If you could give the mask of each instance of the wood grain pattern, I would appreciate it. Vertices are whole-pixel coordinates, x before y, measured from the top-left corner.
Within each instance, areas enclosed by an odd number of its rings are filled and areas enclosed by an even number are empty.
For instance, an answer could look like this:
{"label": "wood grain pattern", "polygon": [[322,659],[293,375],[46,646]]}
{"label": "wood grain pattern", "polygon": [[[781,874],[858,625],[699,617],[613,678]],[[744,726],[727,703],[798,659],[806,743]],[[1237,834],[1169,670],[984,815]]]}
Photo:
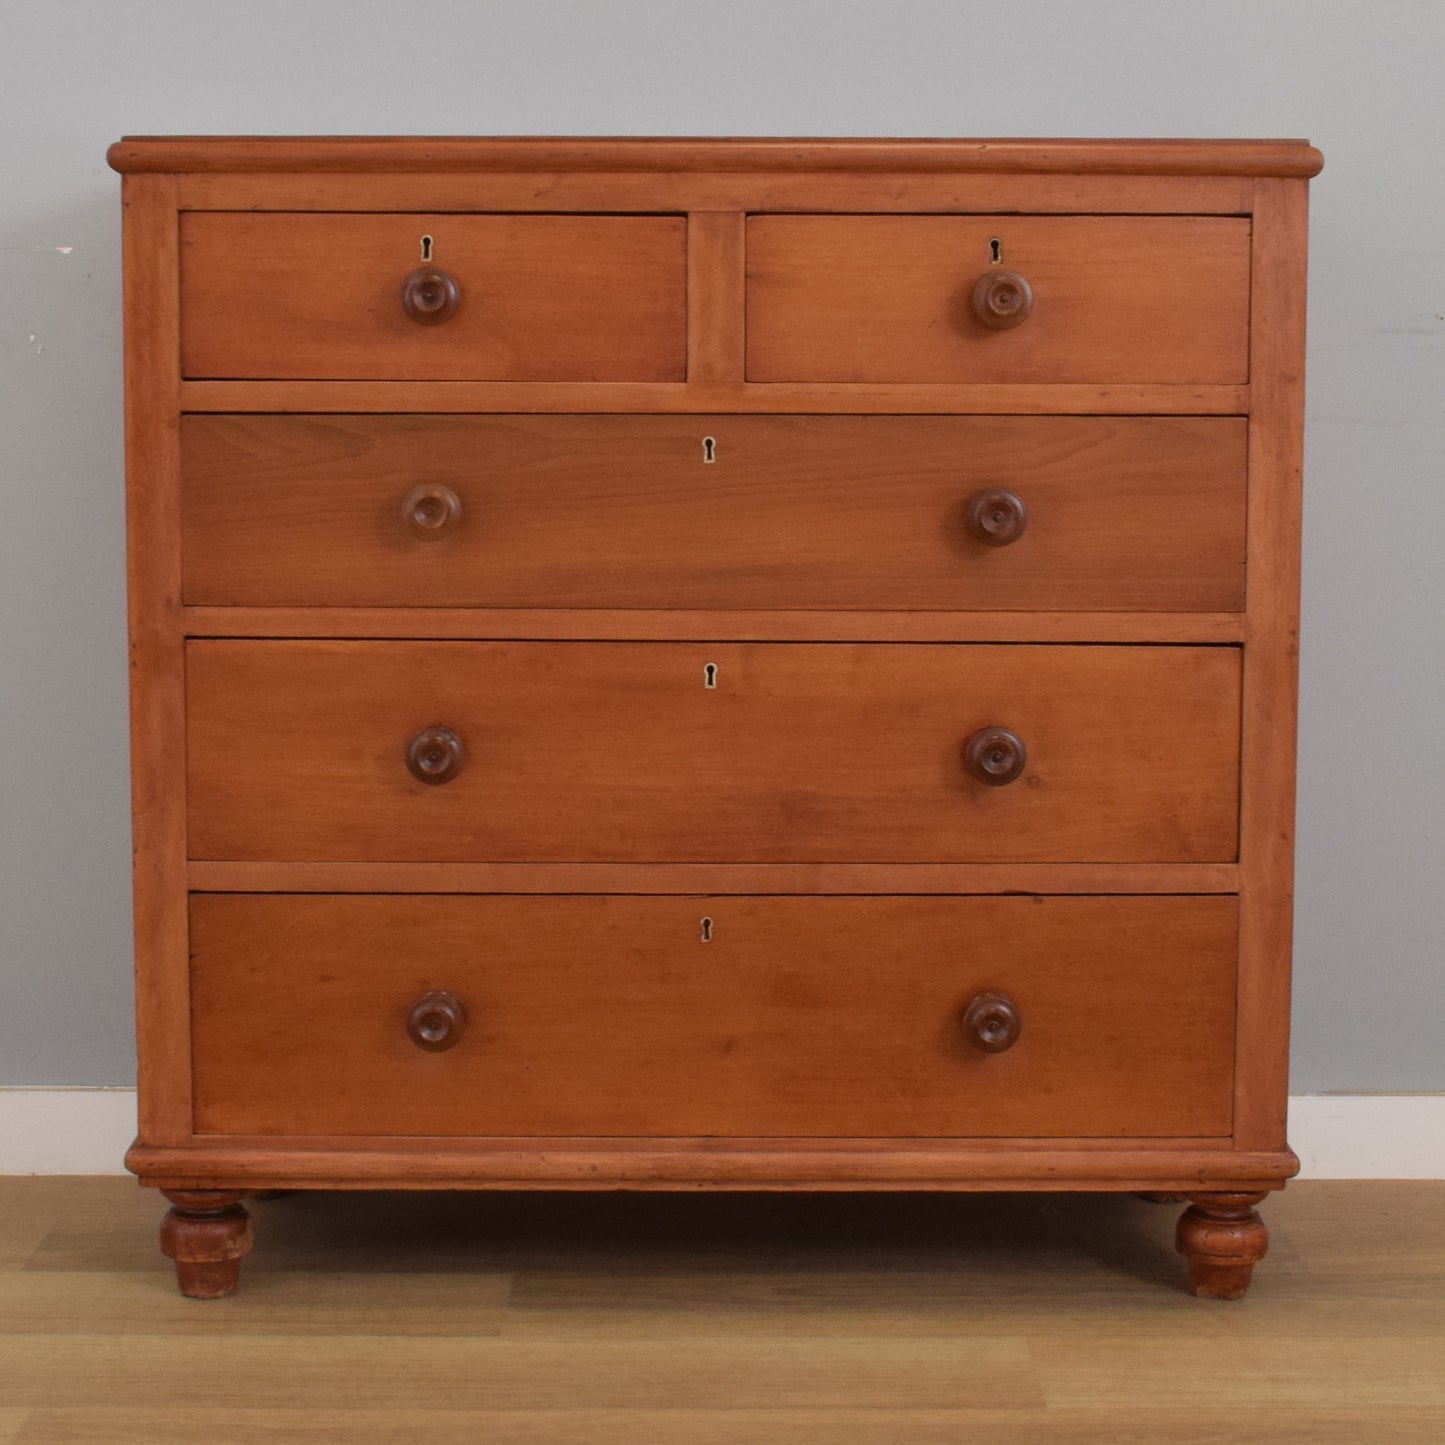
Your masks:
{"label": "wood grain pattern", "polygon": [[[211,1134],[783,1135],[1225,1135],[1231,1124],[1236,904],[1227,898],[1040,899],[751,899],[284,897],[205,895],[192,900],[192,1024],[196,1053],[196,1129]],[[994,1055],[969,1046],[961,1015],[973,995],[993,986],[1006,990],[1023,1022],[1016,1045]],[[444,1052],[419,1051],[408,1036],[408,1011],[419,994],[443,989],[462,999],[468,1020],[459,1042]]]}
{"label": "wood grain pattern", "polygon": [[534,171],[420,171],[388,174],[382,183],[366,172],[190,172],[177,175],[181,207],[196,210],[373,211],[382,199],[387,210],[432,212],[802,212],[963,214],[1008,211],[1069,214],[1250,214],[1254,184],[1250,177],[1057,173],[798,171],[789,172],[667,171]]}
{"label": "wood grain pattern", "polygon": [[1249,633],[1245,615],[1237,613],[1178,613],[987,611],[869,612],[821,610],[745,610],[389,608],[265,608],[201,606],[183,609],[189,637],[309,637],[656,641],[901,642],[1026,642],[1200,644],[1242,643]]}
{"label": "wood grain pattern", "polygon": [[[685,375],[686,220],[680,217],[249,214],[186,212],[181,219],[181,359],[187,377],[507,379],[529,381],[682,381]],[[418,326],[402,307],[402,288],[418,259],[421,236],[433,236],[435,259],[455,278],[463,296],[456,315],[436,326]]]}
{"label": "wood grain pattern", "polygon": [[174,764],[184,750],[185,722],[177,393],[177,224],[174,180],[163,176],[136,176],[124,182],[123,273],[127,316],[125,342],[127,577],[129,632],[133,896],[140,1129],[155,1144],[175,1142],[190,1132],[190,1052],[187,1025],[187,930],[184,871],[187,848],[184,778]]}
{"label": "wood grain pattern", "polygon": [[307,892],[763,894],[960,894],[1027,893],[1034,894],[1237,893],[1239,868],[1232,864],[745,864],[331,863],[191,861],[187,870],[192,891],[241,892]]}
{"label": "wood grain pattern", "polygon": [[694,211],[688,218],[688,382],[738,384],[745,379],[745,216],[740,209],[727,211]]}
{"label": "wood grain pattern", "polygon": [[527,412],[578,413],[636,412],[681,413],[995,414],[1056,415],[1094,414],[1241,415],[1249,411],[1248,386],[1111,383],[1100,384],[766,383],[549,382],[546,386],[519,382],[409,381],[402,379],[365,381],[182,380],[180,397],[184,411],[259,412]]}
{"label": "wood grain pattern", "polygon": [[[753,417],[191,415],[181,423],[185,596],[192,605],[485,607],[1132,610],[1229,611],[1244,603],[1245,421],[1231,418]],[[969,503],[982,489],[1011,488],[1027,506],[1028,528],[1004,554],[969,531]],[[418,488],[442,489],[458,503],[459,521],[436,546],[407,524],[404,502]]]}
{"label": "wood grain pattern", "polygon": [[201,1136],[180,1146],[134,1145],[126,1163],[148,1185],[187,1188],[311,1188],[547,1191],[556,1189],[587,1190],[795,1192],[1154,1191],[1182,1192],[1203,1187],[1256,1191],[1277,1189],[1300,1169],[1291,1151],[1245,1152],[1230,1148],[1226,1139],[1138,1141],[1051,1139],[1032,1141],[952,1140],[932,1150],[928,1139],[857,1139],[851,1149],[797,1141],[513,1138],[493,1141],[447,1137],[416,1140],[357,1135],[288,1141],[266,1136]]}
{"label": "wood grain pattern", "polygon": [[[250,642],[193,640],[187,647],[188,773],[192,857],[223,860],[777,862],[1231,861],[1236,855],[1239,655],[1236,649],[711,644]],[[984,787],[965,773],[962,744],[977,728],[1000,724],[1016,729],[1030,750],[1030,771],[1007,788]],[[466,744],[468,767],[442,788],[417,783],[404,766],[407,742],[427,726],[448,726]],[[718,668],[716,688],[705,686],[707,665]]]}
{"label": "wood grain pattern", "polygon": [[[387,1334],[418,1336],[448,1334],[457,1321],[451,1311],[470,1312],[469,1335],[500,1334],[486,1325],[505,1305],[513,1274],[486,1270],[486,1262],[473,1251],[474,1271],[441,1272],[440,1239],[432,1268],[424,1274],[382,1268],[368,1273],[346,1273],[330,1268],[313,1230],[295,1229],[282,1239],[273,1226],[268,1237],[269,1253],[251,1257],[243,1267],[246,1281],[241,1298],[249,1307],[258,1303],[257,1286],[269,1297],[264,1310],[200,1309],[163,1294],[149,1271],[156,1196],[145,1191],[145,1218],[133,1222],[144,1229],[144,1268],[130,1267],[132,1250],[140,1263],[141,1239],[108,1237],[104,1267],[66,1271],[37,1269],[5,1276],[0,1315],[8,1333],[36,1333],[37,1315],[44,1313],[49,1334],[177,1334],[195,1337],[229,1333],[297,1336],[299,1349],[314,1349],[326,1335],[364,1333],[383,1325]],[[259,1201],[252,1212],[274,1226],[279,1201]],[[274,1268],[283,1258],[289,1267],[285,1275]],[[80,1223],[67,1213],[64,1223],[73,1229]],[[103,1298],[96,1290],[103,1272]],[[361,1244],[365,1229],[351,1239]]]}
{"label": "wood grain pattern", "polygon": [[1314,175],[1322,167],[1322,156],[1304,140],[1164,139],[739,138],[537,137],[127,137],[111,146],[107,159],[115,169],[205,172],[522,170],[607,171],[776,170],[1054,172],[1074,174],[1139,173],[1150,175]]}
{"label": "wood grain pattern", "polygon": [[[1248,380],[1249,221],[1237,218],[753,216],[747,226],[748,380],[755,382],[1123,382],[1239,384]],[[1035,298],[1026,323],[998,332],[978,322],[969,299],[977,281],[989,269],[994,238],[1005,265],[1026,275]]]}
{"label": "wood grain pattern", "polygon": [[234,1409],[255,1408],[247,1378],[271,1380],[270,1407],[304,1409],[314,1405],[317,1389],[348,1400],[351,1410],[398,1408],[423,1411],[444,1397],[452,1408],[553,1410],[586,1402],[620,1410],[655,1407],[660,1397],[678,1407],[736,1410],[738,1382],[745,1379],[755,1405],[802,1410],[836,1407],[840,1396],[862,1408],[885,1409],[956,1401],[960,1393],[981,1402],[1001,1395],[1042,1407],[1042,1397],[1032,1379],[1026,1346],[1015,1338],[973,1340],[967,1358],[960,1360],[956,1342],[902,1339],[887,1343],[834,1339],[821,1346],[805,1341],[737,1340],[720,1349],[714,1340],[674,1341],[664,1363],[661,1349],[598,1341],[588,1350],[529,1340],[369,1337],[356,1350],[324,1361],[318,1370],[297,1368],[297,1344],[286,1338],[130,1337],[122,1350],[89,1336],[7,1341],[3,1357],[12,1371],[0,1399],[35,1407],[57,1401],[152,1409],[180,1372],[188,1398],[222,1402]]}
{"label": "wood grain pattern", "polygon": [[[1320,1411],[1327,1404],[1356,1412],[1356,1428],[1371,1434],[1371,1421],[1386,1419],[1398,1408],[1408,1413],[1439,1397],[1438,1373],[1427,1363],[1435,1342],[1401,1343],[1391,1338],[1350,1339],[1326,1348],[1292,1335],[1282,1321],[1273,1340],[1220,1340],[1217,1348],[1182,1349],[1168,1340],[1155,1340],[1127,1365],[1120,1358],[1108,1371],[1094,1371],[1076,1341],[1047,1346],[1039,1365],[1051,1383],[1050,1399],[1066,1409],[1109,1410],[1111,1400],[1146,1395],[1168,1410],[1205,1392],[1228,1393],[1233,1382],[1249,1381],[1240,1391],[1234,1419],[1253,1418],[1254,1409]],[[1300,1386],[1299,1362],[1309,1356],[1317,1361],[1307,1386]],[[1221,1438],[1228,1438],[1229,1427],[1220,1422]]]}
{"label": "wood grain pattern", "polygon": [[1284,1142],[1288,1088],[1302,480],[1307,192],[1301,183],[1261,182],[1256,202],[1253,308],[1253,369],[1260,389],[1250,424],[1250,642],[1246,652],[1242,738],[1242,921],[1240,978],[1240,1074],[1235,1105],[1240,1147],[1271,1147]]}

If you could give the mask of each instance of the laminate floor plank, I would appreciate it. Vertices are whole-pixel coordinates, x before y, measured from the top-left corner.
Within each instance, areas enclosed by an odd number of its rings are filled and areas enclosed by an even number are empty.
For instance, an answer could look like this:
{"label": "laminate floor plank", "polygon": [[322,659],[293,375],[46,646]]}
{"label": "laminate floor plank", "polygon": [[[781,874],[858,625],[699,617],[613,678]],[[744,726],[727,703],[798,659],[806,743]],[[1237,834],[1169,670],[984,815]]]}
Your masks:
{"label": "laminate floor plank", "polygon": [[1008,1338],[932,1339],[678,1339],[651,1341],[553,1341],[339,1335],[328,1349],[289,1336],[82,1335],[0,1335],[0,1406],[32,1408],[59,1400],[95,1406],[148,1405],[182,1383],[186,1398],[244,1410],[260,1397],[276,1408],[429,1409],[444,1401],[450,1409],[725,1409],[740,1405],[792,1409],[844,1408],[877,1410],[985,1408],[1003,1399],[1029,1409],[1043,1404],[1024,1340]]}
{"label": "laminate floor plank", "polygon": [[1120,1399],[1145,1400],[1170,1409],[1206,1404],[1226,1395],[1240,1407],[1370,1407],[1385,1409],[1445,1410],[1445,1354],[1439,1341],[1386,1335],[1377,1337],[1211,1339],[1205,1349],[1193,1338],[1100,1337],[1096,1339],[1033,1337],[1029,1346],[1051,1408],[1113,1408]]}
{"label": "laminate floor plank", "polygon": [[753,1410],[328,1411],[318,1410],[219,1410],[181,1406],[171,1409],[32,1410],[14,1445],[198,1445],[393,1445],[405,1441],[425,1441],[427,1445],[692,1445],[955,1445],[970,1438],[1022,1445],[1216,1445],[1370,1445],[1386,1439],[1393,1445],[1439,1445],[1445,1426],[1445,1413],[1401,1411],[1390,1415],[1388,1436],[1372,1432],[1380,1417],[1365,1411],[1255,1410],[1244,1416],[1231,1407],[1166,1412],[1125,1407],[1116,1412],[955,1411]]}
{"label": "laminate floor plank", "polygon": [[1353,1338],[1362,1335],[1407,1335],[1435,1341],[1445,1354],[1445,1277],[1411,1282],[1399,1295],[1381,1290],[1374,1299],[1351,1289],[1330,1300],[1303,1289],[1277,1291],[1268,1298],[1258,1283],[1241,1307],[1205,1312],[1184,1290],[1150,1299],[1144,1289],[1104,1291],[1086,1276],[1060,1271],[1051,1274],[1051,1296],[1021,1288],[1015,1293],[958,1277],[830,1275],[821,1278],[745,1279],[726,1283],[699,1274],[627,1279],[608,1302],[606,1282],[595,1276],[554,1278],[541,1285],[521,1279],[502,1328],[509,1337],[586,1338],[604,1330],[611,1338],[768,1335],[820,1336],[857,1334],[861,1327],[876,1337],[1001,1335],[1097,1337],[1102,1330],[1121,1338],[1180,1333],[1202,1346],[1216,1339],[1267,1339],[1283,1333],[1303,1339]]}
{"label": "laminate floor plank", "polygon": [[1445,1279],[1445,1183],[1438,1181],[1313,1181],[1293,1185],[1261,1206],[1268,1223],[1280,1225],[1297,1256],[1311,1261],[1311,1271],[1337,1284],[1397,1289],[1402,1281],[1420,1280],[1437,1293],[1440,1280]]}
{"label": "laminate floor plank", "polygon": [[91,1222],[108,1228],[116,1211],[125,1216],[120,1226],[122,1233],[133,1232],[135,1224],[150,1212],[138,1210],[134,1215],[125,1215],[122,1200],[138,1205],[145,1202],[135,1198],[143,1192],[138,1188],[127,1188],[127,1180],[112,1178],[76,1178],[61,1176],[0,1176],[0,1270],[24,1268],[61,1221]]}
{"label": "laminate floor plank", "polygon": [[[154,1190],[143,1189],[130,1177],[0,1176],[0,1268],[110,1270],[154,1266],[158,1227],[166,1204]],[[35,1236],[22,1254],[19,1246],[27,1225]]]}
{"label": "laminate floor plank", "polygon": [[0,1275],[0,1335],[28,1332],[40,1321],[46,1334],[130,1334],[343,1336],[366,1335],[487,1337],[502,1333],[511,1278],[507,1275],[423,1274],[394,1275],[258,1272],[247,1277],[244,1292],[202,1308],[178,1294],[170,1271],[40,1272],[34,1270]]}
{"label": "laminate floor plank", "polygon": [[[496,1273],[502,1255],[526,1250],[522,1196],[453,1192],[351,1192],[300,1192],[247,1202],[257,1243],[245,1266],[247,1277],[270,1272],[292,1273],[309,1269],[321,1273]],[[70,1181],[77,1189],[75,1206],[53,1212],[50,1227],[24,1267],[46,1271],[156,1271],[157,1229],[168,1205],[156,1190],[138,1188],[131,1180],[106,1178]]]}
{"label": "laminate floor plank", "polygon": [[982,1434],[1006,1442],[1322,1445],[1445,1441],[1445,1183],[1298,1182],[1263,1205],[1273,1240],[1248,1298],[1236,1303],[1193,1300],[1171,1240],[1179,1209],[1122,1196],[885,1196],[299,1193],[251,1202],[258,1242],[233,1299],[203,1303],[180,1299],[155,1237],[165,1201],[125,1179],[0,1179],[0,1441],[170,1445],[491,1441],[544,1445],[934,1445]]}

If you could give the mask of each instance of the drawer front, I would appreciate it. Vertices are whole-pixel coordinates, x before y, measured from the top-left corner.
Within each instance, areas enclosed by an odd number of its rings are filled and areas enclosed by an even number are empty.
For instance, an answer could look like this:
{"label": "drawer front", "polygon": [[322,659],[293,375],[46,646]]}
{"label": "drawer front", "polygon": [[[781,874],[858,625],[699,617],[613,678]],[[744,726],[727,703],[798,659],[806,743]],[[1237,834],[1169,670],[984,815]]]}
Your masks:
{"label": "drawer front", "polygon": [[[196,895],[190,908],[195,1127],[199,1133],[328,1135],[1221,1136],[1231,1131],[1237,905],[1228,897],[1020,898],[740,898]],[[1002,994],[1006,1003],[969,1007],[984,994]]]}
{"label": "drawer front", "polygon": [[1060,417],[282,416],[190,415],[182,424],[184,590],[187,602],[214,605],[382,605],[584,607],[1230,610],[1244,606],[1245,422],[1240,418]]}
{"label": "drawer front", "polygon": [[1233,647],[290,641],[208,640],[187,645],[189,823],[192,857],[221,860],[771,862],[858,861],[1229,861],[1237,854],[1240,655]]}
{"label": "drawer front", "polygon": [[[444,379],[681,381],[685,375],[686,242],[684,218],[667,216],[385,215],[195,212],[181,217],[181,340],[183,375],[197,378]],[[406,308],[406,283],[420,269],[422,236],[433,237],[433,261],[457,286],[455,313]]]}
{"label": "drawer front", "polygon": [[[1002,216],[774,216],[751,216],[747,226],[747,375],[753,381],[1080,383],[1243,383],[1248,377],[1250,223],[1233,217]],[[1031,292],[1032,307],[1009,310],[1005,329],[983,323],[974,309],[975,286],[1002,270],[1021,275]],[[1001,265],[992,264],[994,240],[999,242]]]}

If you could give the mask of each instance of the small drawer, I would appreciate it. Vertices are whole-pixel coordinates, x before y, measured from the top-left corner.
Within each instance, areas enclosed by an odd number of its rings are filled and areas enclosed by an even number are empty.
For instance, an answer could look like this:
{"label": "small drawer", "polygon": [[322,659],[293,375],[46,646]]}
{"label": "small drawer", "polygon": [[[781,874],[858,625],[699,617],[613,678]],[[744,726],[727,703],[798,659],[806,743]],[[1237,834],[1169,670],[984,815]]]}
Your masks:
{"label": "small drawer", "polygon": [[1244,603],[1246,422],[1232,417],[567,416],[189,415],[181,421],[183,576],[186,601],[202,605],[697,608],[1233,610]]}
{"label": "small drawer", "polygon": [[1238,384],[1248,378],[1250,223],[1234,217],[1027,216],[754,216],[747,222],[747,374],[751,381]]}
{"label": "small drawer", "polygon": [[671,216],[350,214],[190,212],[181,217],[181,343],[183,375],[195,378],[681,381],[685,378],[686,222]]}
{"label": "small drawer", "polygon": [[191,1002],[195,1127],[202,1134],[498,1136],[1219,1137],[1231,1131],[1237,910],[1233,897],[760,898],[197,895],[191,901]]}
{"label": "small drawer", "polygon": [[1232,861],[1237,851],[1241,655],[1231,647],[194,640],[186,658],[189,838],[193,857],[214,860],[697,862]]}

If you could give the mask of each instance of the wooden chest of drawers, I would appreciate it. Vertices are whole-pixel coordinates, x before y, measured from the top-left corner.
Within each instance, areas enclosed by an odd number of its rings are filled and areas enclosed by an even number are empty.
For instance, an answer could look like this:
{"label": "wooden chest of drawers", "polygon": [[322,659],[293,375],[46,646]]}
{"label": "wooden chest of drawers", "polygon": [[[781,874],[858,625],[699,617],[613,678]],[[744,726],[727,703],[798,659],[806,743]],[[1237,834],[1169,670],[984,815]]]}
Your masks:
{"label": "wooden chest of drawers", "polygon": [[1200,1294],[1241,1295],[1267,1238],[1254,1205],[1297,1167],[1285,1139],[1306,187],[1321,158],[1303,142],[300,140],[122,140],[110,154],[124,181],[140,1132],[127,1163],[173,1202],[161,1235],[188,1295],[228,1293],[250,1240],[244,1193],[271,1188],[1094,1190],[1188,1197],[1178,1241]]}

